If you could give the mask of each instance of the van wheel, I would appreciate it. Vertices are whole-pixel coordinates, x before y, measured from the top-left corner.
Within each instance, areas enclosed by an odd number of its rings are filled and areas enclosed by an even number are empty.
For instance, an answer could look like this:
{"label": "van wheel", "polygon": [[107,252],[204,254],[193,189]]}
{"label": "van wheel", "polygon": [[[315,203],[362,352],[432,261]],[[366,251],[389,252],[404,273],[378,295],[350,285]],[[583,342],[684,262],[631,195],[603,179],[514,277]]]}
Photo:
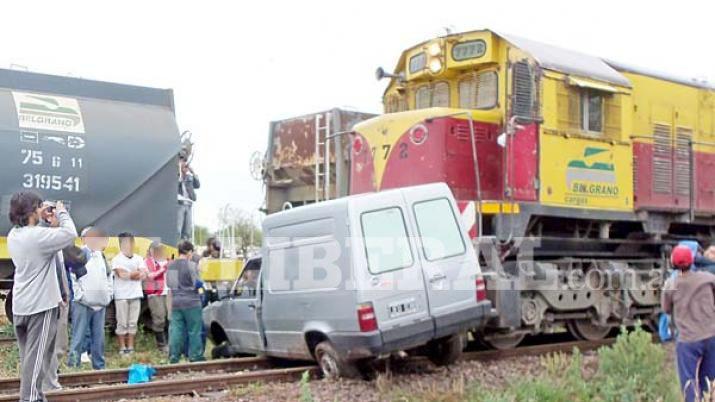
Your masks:
{"label": "van wheel", "polygon": [[350,362],[343,359],[328,341],[323,341],[316,346],[315,351],[315,355],[317,362],[320,367],[323,374],[326,379],[334,380],[340,378],[354,378],[359,376],[360,374],[356,366]]}
{"label": "van wheel", "polygon": [[438,366],[443,366],[453,364],[461,357],[464,346],[463,337],[461,334],[454,334],[454,335],[431,341],[427,346],[427,358],[434,364]]}

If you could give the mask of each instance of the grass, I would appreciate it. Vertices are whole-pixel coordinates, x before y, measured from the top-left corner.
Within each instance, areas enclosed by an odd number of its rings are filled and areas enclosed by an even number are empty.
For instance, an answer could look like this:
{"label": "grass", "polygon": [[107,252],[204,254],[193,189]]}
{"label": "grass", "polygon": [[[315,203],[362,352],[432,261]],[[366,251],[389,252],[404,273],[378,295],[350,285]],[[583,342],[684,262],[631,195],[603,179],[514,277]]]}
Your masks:
{"label": "grass", "polygon": [[[107,369],[113,369],[128,368],[131,364],[138,363],[153,365],[160,365],[169,363],[167,354],[160,351],[156,346],[154,336],[151,331],[144,331],[140,328],[135,341],[135,353],[129,357],[120,356],[118,352],[118,345],[115,336],[106,331],[105,336],[105,363]],[[20,366],[18,349],[16,344],[0,347],[0,377],[14,377],[19,375],[19,370]],[[93,370],[90,363],[82,363],[79,368],[71,367],[66,367],[66,359],[62,359],[60,369],[60,373],[66,373]],[[12,330],[12,325],[8,323],[0,323],[0,333],[10,335],[10,332],[2,332],[8,329]],[[211,343],[207,341],[205,356],[210,358]]]}

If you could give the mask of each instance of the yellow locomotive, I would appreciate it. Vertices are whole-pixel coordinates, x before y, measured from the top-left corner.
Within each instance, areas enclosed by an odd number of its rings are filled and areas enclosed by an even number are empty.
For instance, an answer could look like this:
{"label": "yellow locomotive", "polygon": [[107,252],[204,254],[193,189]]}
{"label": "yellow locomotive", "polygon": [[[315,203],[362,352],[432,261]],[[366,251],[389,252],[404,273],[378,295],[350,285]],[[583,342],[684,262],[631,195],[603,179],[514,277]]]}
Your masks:
{"label": "yellow locomotive", "polygon": [[404,50],[392,74],[378,68],[378,78],[390,78],[384,97],[385,114],[356,124],[350,141],[350,194],[439,181],[447,182],[460,203],[463,218],[473,237],[483,245],[488,265],[493,271],[488,284],[498,315],[482,337],[494,347],[515,347],[526,334],[552,331],[564,326],[579,338],[600,339],[618,325],[652,320],[658,312],[659,288],[667,267],[663,255],[669,245],[683,237],[709,241],[715,227],[715,176],[710,173],[715,162],[715,88],[709,84],[645,70],[518,37],[482,30],[435,38]]}

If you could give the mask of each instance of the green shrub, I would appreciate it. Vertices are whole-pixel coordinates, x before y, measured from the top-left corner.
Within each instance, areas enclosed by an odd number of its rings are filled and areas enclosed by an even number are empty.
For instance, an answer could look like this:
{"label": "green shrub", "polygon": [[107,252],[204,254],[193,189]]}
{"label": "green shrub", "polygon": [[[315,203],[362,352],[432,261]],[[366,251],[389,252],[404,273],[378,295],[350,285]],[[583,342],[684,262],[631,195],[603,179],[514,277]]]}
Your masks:
{"label": "green shrub", "polygon": [[467,400],[477,402],[542,402],[582,402],[586,401],[623,402],[680,401],[680,396],[673,365],[667,362],[666,351],[658,344],[653,344],[651,335],[639,328],[631,332],[623,331],[613,346],[601,348],[598,353],[599,363],[597,372],[591,378],[586,378],[582,372],[583,358],[576,348],[571,355],[560,353],[548,355],[541,359],[543,370],[537,377],[514,382],[502,390],[486,390],[480,387],[471,388]]}
{"label": "green shrub", "polygon": [[600,399],[608,402],[613,401],[677,401],[681,398],[678,392],[677,381],[673,366],[668,363],[665,349],[660,345],[652,342],[652,335],[639,328],[630,332],[625,330],[619,335],[615,344],[610,347],[601,348],[598,353],[599,357],[599,368],[593,384],[595,390]]}

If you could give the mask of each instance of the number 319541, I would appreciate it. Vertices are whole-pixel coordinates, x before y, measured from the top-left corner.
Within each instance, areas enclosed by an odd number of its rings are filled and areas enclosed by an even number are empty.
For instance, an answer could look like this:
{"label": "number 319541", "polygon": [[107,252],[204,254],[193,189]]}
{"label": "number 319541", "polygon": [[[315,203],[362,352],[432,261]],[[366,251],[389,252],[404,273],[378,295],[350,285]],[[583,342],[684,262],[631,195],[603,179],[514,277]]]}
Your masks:
{"label": "number 319541", "polygon": [[33,189],[38,189],[59,191],[63,190],[71,192],[80,192],[80,178],[76,176],[71,176],[65,177],[57,175],[37,174],[28,174],[23,174],[23,182],[22,184],[24,188]]}

